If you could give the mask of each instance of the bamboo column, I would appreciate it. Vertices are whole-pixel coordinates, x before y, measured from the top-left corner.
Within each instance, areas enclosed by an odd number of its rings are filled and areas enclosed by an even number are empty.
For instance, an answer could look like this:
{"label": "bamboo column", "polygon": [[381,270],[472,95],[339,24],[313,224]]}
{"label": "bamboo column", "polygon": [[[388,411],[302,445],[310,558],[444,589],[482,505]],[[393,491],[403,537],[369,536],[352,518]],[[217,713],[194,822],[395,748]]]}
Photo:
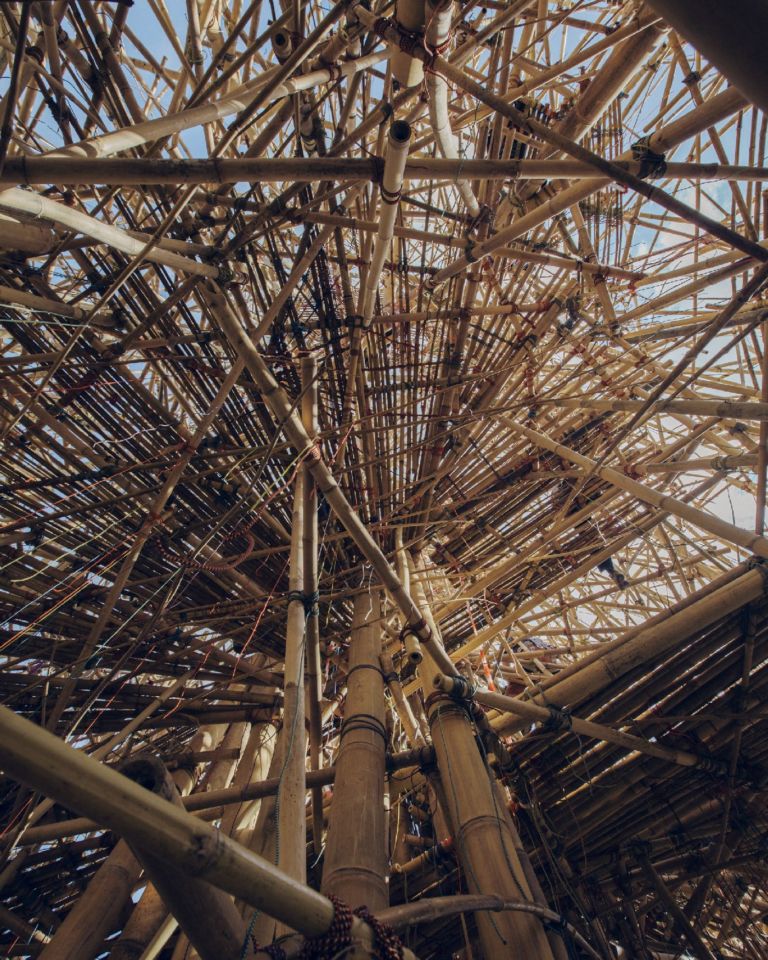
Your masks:
{"label": "bamboo column", "polygon": [[91,960],[103,951],[105,938],[119,928],[129,907],[132,890],[141,873],[141,865],[125,840],[120,840],[95,874],[85,890],[48,943],[39,955],[40,960]]}
{"label": "bamboo column", "polygon": [[365,904],[374,913],[388,905],[387,864],[387,824],[384,805],[385,755],[386,738],[383,681],[379,658],[381,648],[380,599],[378,591],[374,589],[368,594],[357,594],[354,602],[352,634],[349,646],[347,692],[329,824],[321,889],[326,894],[335,894],[354,907]]}
{"label": "bamboo column", "polygon": [[306,814],[305,810],[306,784],[305,759],[306,754],[304,672],[306,636],[305,629],[303,530],[304,516],[304,474],[301,469],[296,472],[292,521],[285,659],[285,675],[283,725],[280,738],[280,750],[282,761],[278,799],[279,808],[277,824],[279,841],[277,865],[288,874],[301,882],[306,883]]}
{"label": "bamboo column", "polygon": [[[507,811],[498,799],[490,770],[481,757],[475,738],[475,732],[465,705],[444,694],[433,692],[432,685],[437,668],[428,651],[419,669],[436,758],[455,845],[469,891],[473,893],[493,893],[506,898],[533,902],[534,898],[517,854],[514,832]],[[539,960],[552,960],[553,956],[544,930],[539,920],[527,914],[506,913],[493,916],[478,912],[476,920],[485,960],[500,960],[514,956],[535,957]],[[415,599],[424,611],[433,633],[433,643],[442,643],[419,579],[412,576],[411,581]]]}

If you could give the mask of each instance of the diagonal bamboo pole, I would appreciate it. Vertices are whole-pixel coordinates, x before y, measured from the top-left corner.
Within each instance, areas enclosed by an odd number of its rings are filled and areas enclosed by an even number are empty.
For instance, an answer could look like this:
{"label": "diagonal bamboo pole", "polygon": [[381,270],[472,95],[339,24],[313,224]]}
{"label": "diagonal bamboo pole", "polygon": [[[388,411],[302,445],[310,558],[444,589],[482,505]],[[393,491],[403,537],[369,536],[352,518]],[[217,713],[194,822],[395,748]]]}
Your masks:
{"label": "diagonal bamboo pole", "polygon": [[600,466],[594,461],[536,431],[522,425],[506,417],[502,417],[503,422],[514,432],[522,435],[539,447],[546,449],[583,468],[592,471],[598,476],[617,487],[631,494],[643,502],[665,510],[671,514],[690,523],[727,542],[742,547],[764,559],[768,559],[768,539],[745,530],[709,514],[673,497],[660,493],[644,484],[612,468]]}

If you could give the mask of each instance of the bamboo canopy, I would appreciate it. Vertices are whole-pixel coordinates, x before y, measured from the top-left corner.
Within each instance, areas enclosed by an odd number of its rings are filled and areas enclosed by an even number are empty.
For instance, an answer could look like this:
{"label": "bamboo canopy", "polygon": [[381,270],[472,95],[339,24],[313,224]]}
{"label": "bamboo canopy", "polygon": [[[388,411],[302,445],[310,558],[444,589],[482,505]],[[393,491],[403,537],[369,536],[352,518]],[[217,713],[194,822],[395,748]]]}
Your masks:
{"label": "bamboo canopy", "polygon": [[0,955],[48,960],[246,960],[250,957],[586,960],[765,957],[768,953],[768,711],[768,532],[768,146],[764,4],[642,0],[308,0],[8,0],[0,11]]}

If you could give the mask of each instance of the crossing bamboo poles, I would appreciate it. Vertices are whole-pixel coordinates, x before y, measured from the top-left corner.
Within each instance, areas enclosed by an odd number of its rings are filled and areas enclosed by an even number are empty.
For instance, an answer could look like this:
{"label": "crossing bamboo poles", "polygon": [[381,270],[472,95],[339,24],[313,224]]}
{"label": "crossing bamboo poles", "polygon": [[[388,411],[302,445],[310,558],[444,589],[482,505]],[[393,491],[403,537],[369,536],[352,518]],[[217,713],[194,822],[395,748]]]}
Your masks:
{"label": "crossing bamboo poles", "polygon": [[[431,642],[428,628],[418,607],[403,587],[397,575],[345,497],[284,392],[277,382],[246,332],[232,311],[220,289],[211,285],[206,288],[206,298],[228,338],[262,391],[265,401],[290,441],[300,453],[308,455],[308,467],[316,483],[329,505],[377,574],[402,613],[409,628],[429,647]],[[447,674],[454,672],[452,665],[441,648],[436,648],[433,657],[440,667],[448,666]]]}
{"label": "crossing bamboo poles", "polygon": [[[559,678],[553,678],[542,694],[534,693],[532,701],[543,707],[550,703],[558,707],[575,707],[582,701],[604,689],[636,666],[655,661],[685,644],[694,633],[707,627],[765,594],[766,582],[764,569],[759,564],[748,570],[737,570],[723,578],[724,582],[715,589],[704,591],[672,615],[662,617],[645,627],[634,630],[586,660],[582,665],[577,664]],[[492,725],[501,732],[508,733],[520,727],[519,721],[500,717]]]}
{"label": "crossing bamboo poles", "polygon": [[353,906],[366,905],[375,913],[389,904],[387,877],[387,824],[383,800],[384,790],[386,736],[383,681],[379,658],[381,648],[380,629],[381,608],[379,591],[374,588],[371,592],[358,595],[354,602],[352,630],[348,653],[347,690],[339,751],[336,761],[336,776],[326,844],[321,891],[340,897]]}
{"label": "crossing bamboo poles", "polygon": [[668,495],[661,494],[644,484],[612,468],[600,466],[594,461],[536,431],[504,416],[503,422],[514,433],[520,434],[541,448],[546,449],[581,467],[594,472],[598,476],[646,503],[669,511],[672,515],[691,523],[717,537],[750,551],[763,558],[768,560],[768,539],[744,530]]}
{"label": "crossing bamboo poles", "polygon": [[[62,742],[45,730],[0,705],[0,760],[6,773],[124,836],[133,845],[151,849],[153,854],[184,873],[203,879],[275,917],[308,937],[322,936],[331,926],[335,909],[329,900],[285,874],[272,864],[219,833],[216,829]],[[360,960],[367,955],[373,940],[370,929],[362,920],[354,919],[352,927],[352,936],[361,946],[349,955]],[[412,960],[413,954],[406,949],[404,956]]]}
{"label": "crossing bamboo poles", "polygon": [[[176,868],[157,855],[152,846],[138,845],[135,849],[149,879],[203,960],[214,960],[218,957],[233,960],[254,954],[248,939],[246,927],[230,896],[203,880],[188,876],[184,871]],[[167,770],[159,759],[150,755],[137,757],[125,764],[123,774],[179,809],[183,807],[178,791]]]}

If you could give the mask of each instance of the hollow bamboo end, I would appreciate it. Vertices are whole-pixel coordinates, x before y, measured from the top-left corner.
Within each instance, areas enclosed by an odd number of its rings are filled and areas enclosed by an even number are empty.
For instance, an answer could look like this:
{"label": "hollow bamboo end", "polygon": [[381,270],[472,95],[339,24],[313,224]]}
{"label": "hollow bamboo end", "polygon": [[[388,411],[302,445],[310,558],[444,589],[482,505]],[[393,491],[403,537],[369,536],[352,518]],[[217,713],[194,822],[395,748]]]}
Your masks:
{"label": "hollow bamboo end", "polygon": [[391,125],[389,129],[389,138],[391,143],[395,146],[400,146],[407,143],[410,139],[411,135],[411,129],[410,124],[403,120],[395,120]]}

